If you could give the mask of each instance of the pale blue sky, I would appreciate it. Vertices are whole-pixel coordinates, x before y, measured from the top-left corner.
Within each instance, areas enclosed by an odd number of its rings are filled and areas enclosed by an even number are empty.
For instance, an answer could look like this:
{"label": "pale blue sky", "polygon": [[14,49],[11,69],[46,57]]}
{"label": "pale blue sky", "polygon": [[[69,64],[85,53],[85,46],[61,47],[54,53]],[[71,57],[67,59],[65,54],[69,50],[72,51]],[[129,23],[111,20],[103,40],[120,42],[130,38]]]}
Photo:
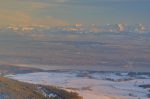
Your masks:
{"label": "pale blue sky", "polygon": [[150,15],[149,11],[150,9],[150,0],[0,0],[0,18],[1,24],[33,24],[60,25],[69,23],[70,24],[80,23],[83,24],[98,24],[98,25],[110,23],[110,24],[114,24],[123,22],[127,24],[134,24],[141,23],[149,26],[150,24],[150,19],[149,21]]}

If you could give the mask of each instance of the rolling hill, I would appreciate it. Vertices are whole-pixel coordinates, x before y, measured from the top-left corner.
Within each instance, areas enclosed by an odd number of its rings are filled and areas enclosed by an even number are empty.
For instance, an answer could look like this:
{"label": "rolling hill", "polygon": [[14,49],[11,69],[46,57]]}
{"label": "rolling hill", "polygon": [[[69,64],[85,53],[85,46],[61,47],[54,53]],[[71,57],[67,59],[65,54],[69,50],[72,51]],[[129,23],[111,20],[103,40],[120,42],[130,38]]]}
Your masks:
{"label": "rolling hill", "polygon": [[82,99],[82,97],[78,96],[78,94],[77,93],[69,92],[66,91],[60,88],[49,86],[36,85],[24,83],[17,81],[2,77],[0,77],[0,99]]}

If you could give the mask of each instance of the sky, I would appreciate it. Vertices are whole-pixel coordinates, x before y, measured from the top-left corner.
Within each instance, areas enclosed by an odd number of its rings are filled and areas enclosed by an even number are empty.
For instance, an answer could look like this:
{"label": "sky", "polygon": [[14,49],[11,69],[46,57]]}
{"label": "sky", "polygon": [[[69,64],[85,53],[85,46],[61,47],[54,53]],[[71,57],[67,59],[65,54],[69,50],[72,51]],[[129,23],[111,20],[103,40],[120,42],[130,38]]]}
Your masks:
{"label": "sky", "polygon": [[136,24],[141,23],[150,26],[150,19],[149,21],[150,15],[149,11],[150,9],[150,0],[0,0],[0,25],[8,25],[12,24],[21,25],[32,25],[34,24],[39,25],[60,26],[58,25],[74,24],[78,23],[83,24],[96,24],[100,25],[107,24],[115,24],[119,23],[132,24]]}

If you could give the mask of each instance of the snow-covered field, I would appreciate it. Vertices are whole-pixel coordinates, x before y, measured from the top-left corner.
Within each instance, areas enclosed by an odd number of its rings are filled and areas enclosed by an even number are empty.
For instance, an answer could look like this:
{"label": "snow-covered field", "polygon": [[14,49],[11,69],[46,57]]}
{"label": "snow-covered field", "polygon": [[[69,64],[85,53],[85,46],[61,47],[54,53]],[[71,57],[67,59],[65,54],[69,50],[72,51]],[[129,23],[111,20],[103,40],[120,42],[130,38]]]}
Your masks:
{"label": "snow-covered field", "polygon": [[100,72],[82,71],[53,71],[49,72],[40,72],[24,74],[8,75],[6,76],[9,78],[14,79],[25,82],[37,84],[50,85],[59,86],[69,91],[75,91],[77,92],[86,99],[149,99],[148,96],[149,93],[150,95],[150,88],[144,88],[138,86],[141,85],[150,85],[150,75],[148,74],[136,74],[109,72]]}

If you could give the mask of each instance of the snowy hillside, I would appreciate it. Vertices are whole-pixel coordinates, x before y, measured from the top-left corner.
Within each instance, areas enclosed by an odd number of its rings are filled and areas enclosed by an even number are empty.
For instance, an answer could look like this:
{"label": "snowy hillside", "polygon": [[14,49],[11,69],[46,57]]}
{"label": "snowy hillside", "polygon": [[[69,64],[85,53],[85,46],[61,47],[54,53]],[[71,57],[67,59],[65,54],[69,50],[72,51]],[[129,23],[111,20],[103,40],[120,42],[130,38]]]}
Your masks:
{"label": "snowy hillside", "polygon": [[81,71],[54,71],[52,72],[40,72],[24,74],[8,75],[7,76],[8,78],[15,79],[21,81],[35,84],[52,85],[59,86],[69,91],[73,91],[77,92],[86,99],[132,99],[148,99],[148,98],[150,94],[150,74],[148,73],[131,73],[125,72],[127,73],[115,72],[101,72]]}

